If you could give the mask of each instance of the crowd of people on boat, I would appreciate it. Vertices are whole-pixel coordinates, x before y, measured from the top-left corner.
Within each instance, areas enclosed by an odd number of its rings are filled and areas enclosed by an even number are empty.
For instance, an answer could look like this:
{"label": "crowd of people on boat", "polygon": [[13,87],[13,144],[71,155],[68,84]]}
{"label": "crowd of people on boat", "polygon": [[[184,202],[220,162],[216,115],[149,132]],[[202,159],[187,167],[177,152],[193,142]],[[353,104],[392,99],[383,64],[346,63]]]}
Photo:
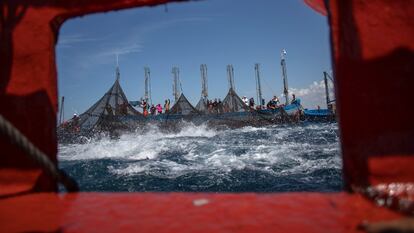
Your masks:
{"label": "crowd of people on boat", "polygon": [[64,121],[61,126],[62,128],[67,130],[72,133],[79,133],[80,131],[80,117],[75,113],[72,118],[68,121]]}
{"label": "crowd of people on boat", "polygon": [[141,99],[141,102],[139,106],[143,109],[143,114],[145,117],[149,115],[157,115],[165,113],[163,114],[168,114],[170,109],[170,99],[165,100],[164,106],[163,106],[160,104],[156,104],[156,105],[147,103],[149,101],[145,99]]}
{"label": "crowd of people on boat", "polygon": [[208,113],[222,113],[226,110],[223,107],[223,105],[221,99],[217,99],[217,98],[213,100],[207,100],[206,106],[207,104],[207,109]]}
{"label": "crowd of people on boat", "polygon": [[[253,97],[249,98],[243,95],[242,100],[246,107],[247,107],[251,110],[265,110],[263,109],[274,110],[285,105],[281,104],[277,96],[273,96],[273,98],[269,100],[266,105],[265,99],[262,99],[260,104],[256,105],[255,101]],[[165,114],[169,113],[171,103],[170,99],[165,100],[164,105],[158,104],[149,104],[147,99],[141,99],[139,106],[142,110],[144,116]],[[223,103],[220,98],[216,98],[213,100],[206,100],[207,113],[211,114],[215,114],[229,112],[229,111]],[[297,100],[295,94],[292,94],[292,99],[291,104],[297,103]]]}
{"label": "crowd of people on boat", "polygon": [[[163,105],[159,104],[149,104],[146,99],[142,99],[139,103],[139,107],[141,107],[144,116],[166,114],[170,113],[170,107],[171,103],[170,99],[166,99]],[[274,110],[284,106],[284,104],[280,104],[280,102],[277,96],[273,96],[273,98],[268,101],[265,106],[265,100],[263,99],[261,105],[255,105],[255,101],[253,97],[249,98],[243,95],[242,100],[245,106],[252,111],[257,110],[265,110],[263,109]],[[228,112],[230,112],[227,105],[222,102],[218,97],[213,100],[206,100],[206,105],[208,114],[218,114]],[[125,102],[126,103],[119,104],[114,112],[110,104],[106,104],[105,109],[107,116],[123,115],[127,115],[128,111],[129,103]],[[74,133],[80,132],[80,117],[75,113],[71,120],[67,121],[62,124],[62,127]],[[292,94],[291,104],[298,104],[295,94]],[[317,109],[320,109],[319,105]]]}

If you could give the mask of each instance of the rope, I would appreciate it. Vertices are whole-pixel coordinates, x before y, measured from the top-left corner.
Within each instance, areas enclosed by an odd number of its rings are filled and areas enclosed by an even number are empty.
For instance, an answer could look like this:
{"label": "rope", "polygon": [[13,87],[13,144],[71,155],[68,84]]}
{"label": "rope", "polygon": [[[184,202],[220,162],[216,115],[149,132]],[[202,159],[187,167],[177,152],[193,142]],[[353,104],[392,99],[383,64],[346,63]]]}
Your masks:
{"label": "rope", "polygon": [[272,95],[276,95],[276,92],[271,88],[271,84],[270,86],[269,84],[263,76],[262,79],[265,83],[266,84],[265,87],[269,89],[272,93]]}
{"label": "rope", "polygon": [[62,170],[58,169],[56,165],[50,160],[46,154],[41,151],[25,136],[15,127],[7,120],[0,114],[0,134],[4,135],[11,143],[15,145],[24,152],[29,158],[37,163],[41,167],[43,171],[50,175],[56,182],[61,183],[65,187],[68,192],[75,192],[79,191],[79,188],[77,182]]}

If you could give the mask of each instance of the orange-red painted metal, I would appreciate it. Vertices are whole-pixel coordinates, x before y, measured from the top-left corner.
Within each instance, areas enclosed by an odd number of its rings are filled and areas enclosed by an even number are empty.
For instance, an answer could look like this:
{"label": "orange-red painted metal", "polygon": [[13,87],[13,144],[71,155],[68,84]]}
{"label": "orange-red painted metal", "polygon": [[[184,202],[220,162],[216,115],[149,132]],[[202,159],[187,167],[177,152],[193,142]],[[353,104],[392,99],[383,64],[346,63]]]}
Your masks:
{"label": "orange-red painted metal", "polygon": [[[82,232],[86,231],[195,232],[354,232],[356,224],[363,220],[384,220],[399,217],[397,213],[376,206],[355,194],[314,194],[300,193],[278,194],[104,194],[89,193],[58,195],[53,193],[16,195],[20,193],[38,191],[55,191],[57,186],[15,147],[0,138],[0,232]],[[394,182],[414,182],[414,172],[411,168],[414,158],[414,129],[412,95],[414,84],[414,27],[412,17],[414,10],[414,1],[360,0],[327,0],[327,10],[331,32],[336,89],[346,185],[349,190],[353,186],[363,188],[371,184]],[[2,0],[0,6],[0,113],[9,120],[56,163],[56,121],[57,99],[55,49],[59,27],[66,19],[90,13],[164,3],[168,0],[44,0],[40,1],[22,0]],[[322,1],[306,1],[321,11]],[[199,202],[192,202],[197,199],[204,199]]]}
{"label": "orange-red painted metal", "polygon": [[[414,54],[414,24],[412,18],[414,7],[414,1],[364,1],[360,0],[344,1],[331,0],[326,2],[329,15],[333,48],[339,118],[341,131],[345,180],[348,188],[353,185],[362,186],[393,181],[397,182],[414,181],[414,173],[405,165],[414,163],[414,122],[411,117],[414,112],[411,99],[410,92],[414,85]],[[56,84],[55,47],[59,26],[68,18],[86,14],[138,6],[153,5],[168,2],[167,0],[130,0],[46,1],[10,0],[1,2],[0,85],[0,113],[9,120],[56,163],[56,123],[57,95]],[[18,169],[28,175],[27,189],[50,191],[57,189],[52,181],[41,174],[33,171],[37,167],[18,150],[0,139],[0,146],[4,155],[0,159],[0,186],[4,190],[15,172],[9,173],[10,169]],[[324,9],[323,2],[319,0],[306,0],[316,9]],[[396,158],[392,172],[388,170],[385,157]]]}
{"label": "orange-red painted metal", "polygon": [[[0,6],[0,113],[11,122],[22,132],[39,148],[48,155],[51,160],[56,162],[57,145],[56,136],[57,88],[57,75],[55,61],[55,47],[60,26],[66,19],[90,13],[142,6],[149,6],[169,2],[165,0],[91,0],[83,1],[79,0],[63,1],[48,0],[42,1],[20,0],[2,0]],[[1,150],[0,163],[0,192],[6,194],[18,190],[22,192],[29,191],[56,191],[56,186],[53,181],[40,172],[36,165],[14,146],[9,144],[6,139],[0,138],[0,146]],[[12,184],[14,180],[19,180],[19,189]],[[28,179],[21,179],[22,174]]]}
{"label": "orange-red painted metal", "polygon": [[357,226],[362,220],[373,221],[400,218],[398,214],[384,208],[380,208],[360,196],[342,193],[330,194],[304,193],[274,194],[125,194],[111,194],[89,193],[58,195],[51,193],[34,194],[8,199],[0,200],[0,232],[183,232],[296,232],[309,233],[332,232],[357,232]]}
{"label": "orange-red painted metal", "polygon": [[313,9],[319,13],[326,16],[327,14],[327,9],[325,5],[324,0],[304,0],[305,3]]}
{"label": "orange-red painted metal", "polygon": [[344,167],[344,177],[347,188],[354,186],[362,187],[389,182],[414,182],[414,171],[409,165],[414,163],[414,108],[412,91],[414,87],[414,23],[412,16],[414,9],[414,1],[390,1],[384,0],[372,1],[358,0],[342,1],[330,0],[329,4],[331,33],[333,45],[334,68],[336,81],[336,97],[339,116],[339,120]]}

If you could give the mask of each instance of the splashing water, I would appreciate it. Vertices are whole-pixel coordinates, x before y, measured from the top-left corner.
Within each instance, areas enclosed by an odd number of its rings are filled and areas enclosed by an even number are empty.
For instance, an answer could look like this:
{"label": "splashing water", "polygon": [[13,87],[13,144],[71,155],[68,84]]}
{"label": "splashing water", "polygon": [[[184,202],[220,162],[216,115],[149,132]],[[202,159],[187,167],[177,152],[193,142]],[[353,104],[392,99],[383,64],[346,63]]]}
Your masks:
{"label": "splashing water", "polygon": [[201,191],[224,192],[265,192],[288,191],[338,191],[342,188],[341,163],[337,123],[303,123],[297,125],[271,126],[259,128],[249,127],[216,131],[203,126],[196,126],[189,124],[176,133],[162,133],[156,128],[150,128],[143,133],[126,134],[115,140],[107,138],[91,141],[85,144],[59,145],[59,154],[60,166],[78,181],[83,191]]}

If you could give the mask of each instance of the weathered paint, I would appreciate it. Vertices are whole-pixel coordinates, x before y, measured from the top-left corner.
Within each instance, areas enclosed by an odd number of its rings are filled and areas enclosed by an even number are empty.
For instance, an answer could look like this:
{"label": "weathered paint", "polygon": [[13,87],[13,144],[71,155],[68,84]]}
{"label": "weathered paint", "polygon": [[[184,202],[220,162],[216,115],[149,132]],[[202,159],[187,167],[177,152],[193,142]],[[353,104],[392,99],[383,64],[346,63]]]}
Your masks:
{"label": "weathered paint", "polygon": [[390,182],[414,182],[414,171],[409,165],[414,163],[414,121],[412,117],[414,113],[412,93],[414,86],[414,23],[412,16],[414,9],[414,1],[361,0],[343,1],[329,0],[331,34],[332,38],[336,94],[344,167],[344,175],[346,186],[349,190],[353,186],[361,187]]}
{"label": "weathered paint", "polygon": [[[150,193],[146,194],[118,194],[86,193],[62,195],[51,193],[43,194],[35,194],[0,200],[0,232],[182,232],[300,232],[304,233],[337,232],[357,232],[357,226],[364,220],[368,222],[399,218],[399,215],[387,209],[378,207],[360,196],[342,193],[325,194],[311,193],[263,194],[193,194],[189,193],[173,194]],[[201,203],[203,199],[203,206],[195,203]]]}
{"label": "weathered paint", "polygon": [[[87,193],[60,195],[52,193],[21,195],[16,193],[39,191],[55,191],[57,186],[17,149],[0,139],[0,232],[87,232],[91,231],[162,232],[355,232],[357,224],[364,220],[376,221],[397,218],[398,214],[374,205],[357,194],[311,194],[307,193],[263,194],[107,194]],[[347,189],[355,187],[359,190],[371,185],[393,182],[414,182],[414,171],[411,167],[414,161],[414,124],[411,92],[414,86],[414,22],[411,17],[414,10],[414,1],[360,0],[328,0],[328,13],[331,34],[338,112],[344,164],[344,176]],[[57,100],[55,49],[59,27],[66,19],[90,13],[164,3],[168,0],[45,0],[41,1],[19,0],[2,0],[0,4],[0,113],[9,120],[56,163],[56,122]],[[308,0],[309,4],[323,13],[322,1]],[[202,198],[204,202],[193,202]],[[198,206],[192,203],[205,203]]]}
{"label": "weathered paint", "polygon": [[[141,6],[148,6],[170,2],[165,0],[77,0],[63,1],[48,0],[42,1],[20,0],[1,0],[0,6],[0,114],[10,121],[53,161],[57,162],[56,124],[57,102],[57,74],[55,62],[55,46],[57,42],[58,32],[62,23],[69,18],[97,12],[101,12]],[[53,181],[42,173],[36,171],[40,171],[35,164],[14,146],[9,144],[6,140],[0,138],[0,146],[1,150],[0,163],[0,193],[8,193],[15,189],[14,180],[19,180],[19,191],[56,191],[56,186]],[[26,180],[12,170],[25,174]]]}

